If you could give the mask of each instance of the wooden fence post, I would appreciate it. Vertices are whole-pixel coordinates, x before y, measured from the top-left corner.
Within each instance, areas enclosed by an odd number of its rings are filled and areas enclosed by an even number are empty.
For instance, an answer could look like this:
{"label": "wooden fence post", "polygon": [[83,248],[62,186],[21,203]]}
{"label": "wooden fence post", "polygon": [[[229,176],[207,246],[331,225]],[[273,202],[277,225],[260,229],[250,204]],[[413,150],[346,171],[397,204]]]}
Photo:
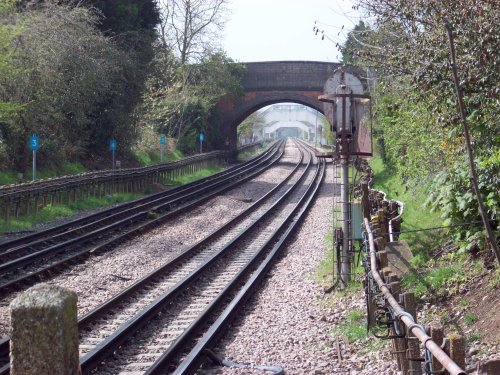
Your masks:
{"label": "wooden fence post", "polygon": [[460,367],[464,370],[466,368],[465,357],[465,342],[464,337],[456,333],[453,333],[447,336],[450,343],[449,346],[449,355],[452,360]]}
{"label": "wooden fence post", "polygon": [[[436,344],[441,346],[443,343],[444,335],[443,331],[444,332],[442,327],[432,326],[430,328],[430,335],[432,339]],[[433,356],[431,361],[433,369],[434,372],[441,371],[444,369],[437,359]]]}
{"label": "wooden fence post", "polygon": [[[409,373],[413,375],[422,375],[420,362],[410,359],[417,359],[420,357],[419,342],[410,330],[407,335],[407,359],[409,359],[409,369]],[[403,305],[405,310],[413,316],[415,322],[417,322],[416,307],[416,302],[414,294],[410,292],[402,294]]]}

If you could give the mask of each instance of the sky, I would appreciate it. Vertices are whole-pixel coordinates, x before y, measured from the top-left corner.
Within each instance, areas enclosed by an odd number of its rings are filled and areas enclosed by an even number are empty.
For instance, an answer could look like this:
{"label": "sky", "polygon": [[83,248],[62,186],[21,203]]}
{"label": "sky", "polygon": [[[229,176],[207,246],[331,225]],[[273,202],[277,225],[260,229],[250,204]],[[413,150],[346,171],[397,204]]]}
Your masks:
{"label": "sky", "polygon": [[[267,61],[298,60],[338,62],[340,58],[340,54],[334,42],[344,43],[347,31],[352,29],[359,19],[359,13],[352,10],[352,1],[348,0],[229,0],[230,15],[225,30],[225,37],[222,43],[222,47],[233,60],[240,62]],[[321,32],[317,35],[312,31],[316,20],[319,29],[325,31],[326,38],[321,40]]]}

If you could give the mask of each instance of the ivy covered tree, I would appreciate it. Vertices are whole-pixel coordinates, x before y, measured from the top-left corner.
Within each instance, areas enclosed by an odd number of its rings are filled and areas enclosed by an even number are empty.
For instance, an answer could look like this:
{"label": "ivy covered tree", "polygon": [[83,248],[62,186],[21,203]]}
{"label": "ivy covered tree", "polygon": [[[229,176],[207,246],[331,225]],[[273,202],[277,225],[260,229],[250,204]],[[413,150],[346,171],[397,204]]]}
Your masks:
{"label": "ivy covered tree", "polygon": [[89,8],[49,4],[18,10],[12,9],[4,17],[19,31],[10,42],[12,52],[10,56],[13,67],[22,74],[5,76],[2,91],[7,100],[23,106],[0,130],[6,149],[7,164],[22,173],[28,165],[27,138],[32,133],[39,133],[42,143],[40,162],[58,164],[61,160],[80,161],[101,153],[110,135],[121,136],[124,149],[133,142],[132,122],[128,118],[129,107],[134,105],[135,101],[123,93],[136,84],[133,80],[135,68],[134,61],[110,39],[105,37],[96,27],[101,15]]}
{"label": "ivy covered tree", "polygon": [[145,128],[153,128],[158,133],[164,133],[177,140],[177,145],[183,152],[193,152],[196,148],[197,135],[202,131],[206,134],[207,146],[212,147],[222,142],[217,125],[217,121],[213,117],[215,107],[219,99],[226,95],[239,96],[242,92],[241,79],[245,68],[240,64],[236,64],[222,52],[209,55],[198,64],[192,65],[183,65],[171,54],[160,48],[154,62],[153,72],[148,81],[148,86],[140,113],[142,118],[141,126]]}
{"label": "ivy covered tree", "polygon": [[[5,83],[14,77],[17,77],[21,72],[17,67],[16,69],[13,59],[14,49],[13,42],[20,31],[16,26],[8,23],[0,24],[0,83],[2,83],[0,86],[0,124],[4,123],[12,119],[12,118],[22,107],[13,101],[6,89]],[[0,17],[10,11],[14,8],[15,2],[11,0],[0,3]]]}

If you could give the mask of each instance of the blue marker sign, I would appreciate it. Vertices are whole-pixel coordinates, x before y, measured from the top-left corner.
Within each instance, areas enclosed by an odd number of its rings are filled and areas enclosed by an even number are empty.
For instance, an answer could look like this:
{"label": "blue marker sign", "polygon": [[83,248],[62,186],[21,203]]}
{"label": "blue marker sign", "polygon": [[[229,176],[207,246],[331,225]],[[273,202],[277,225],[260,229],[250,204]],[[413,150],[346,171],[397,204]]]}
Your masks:
{"label": "blue marker sign", "polygon": [[109,150],[111,151],[115,151],[117,147],[117,141],[115,139],[111,139],[109,142]]}
{"label": "blue marker sign", "polygon": [[204,133],[200,133],[200,134],[199,138],[202,143],[205,139],[205,137]]}
{"label": "blue marker sign", "polygon": [[29,140],[30,148],[30,149],[34,151],[38,150],[40,146],[39,143],[39,139],[38,135],[31,135]]}
{"label": "blue marker sign", "polygon": [[160,134],[160,144],[162,145],[166,144],[167,140],[167,137],[166,136],[162,134],[161,136]]}

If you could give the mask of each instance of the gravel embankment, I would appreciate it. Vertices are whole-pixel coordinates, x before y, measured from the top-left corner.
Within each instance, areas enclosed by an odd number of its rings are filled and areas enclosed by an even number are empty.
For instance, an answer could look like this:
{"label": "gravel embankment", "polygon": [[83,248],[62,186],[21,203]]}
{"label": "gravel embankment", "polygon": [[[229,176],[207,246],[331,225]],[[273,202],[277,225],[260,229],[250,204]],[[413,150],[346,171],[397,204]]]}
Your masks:
{"label": "gravel embankment", "polygon": [[[240,212],[262,196],[290,173],[292,166],[291,162],[296,163],[298,159],[298,152],[293,148],[287,147],[288,152],[278,166],[274,167],[241,186],[211,200],[192,211],[185,213],[178,218],[167,222],[163,225],[129,242],[123,244],[111,251],[91,257],[83,263],[72,267],[66,272],[49,280],[48,283],[62,286],[74,290],[78,295],[78,314],[82,315],[114,295],[141,277],[155,269],[189,246],[193,244]],[[12,293],[0,300],[0,337],[8,333],[10,323],[9,310],[9,304],[18,294]]]}
{"label": "gravel embankment", "polygon": [[[255,365],[274,365],[282,367],[287,374],[397,374],[396,365],[391,359],[387,349],[366,354],[362,350],[366,343],[349,344],[341,337],[333,333],[334,326],[341,322],[347,310],[364,310],[364,295],[360,292],[350,297],[341,297],[337,295],[324,295],[322,286],[314,281],[314,275],[326,251],[324,238],[327,232],[331,231],[332,189],[332,177],[330,169],[319,196],[295,239],[288,245],[285,253],[274,267],[258,293],[251,298],[241,316],[234,322],[231,330],[215,350],[217,354],[228,360]],[[207,365],[200,373],[205,374],[264,374],[261,370],[246,368],[211,367]],[[341,349],[342,361],[337,358],[337,344]]]}
{"label": "gravel embankment", "polygon": [[[331,230],[332,188],[331,168],[312,210],[303,224],[299,233],[291,243],[262,286],[262,290],[249,301],[240,319],[234,322],[232,330],[215,351],[227,359],[261,365],[278,365],[285,369],[285,374],[398,374],[386,348],[380,353],[361,354],[362,344],[349,344],[340,336],[333,334],[333,327],[341,322],[347,310],[364,310],[364,298],[361,292],[354,296],[344,297],[323,294],[323,288],[314,281],[314,274],[325,252],[325,234]],[[265,173],[243,186],[213,200],[191,212],[107,253],[91,257],[87,261],[52,279],[50,283],[64,286],[77,291],[79,315],[83,314],[161,264],[235,215],[261,196],[287,175],[297,159],[297,152],[288,146],[286,151],[291,151],[281,165]],[[16,295],[12,294],[0,301],[0,336],[7,333],[9,321],[8,314],[8,304]],[[207,374],[263,374],[262,371],[228,368],[208,368],[199,372]],[[341,347],[342,359],[337,358],[337,346]]]}

